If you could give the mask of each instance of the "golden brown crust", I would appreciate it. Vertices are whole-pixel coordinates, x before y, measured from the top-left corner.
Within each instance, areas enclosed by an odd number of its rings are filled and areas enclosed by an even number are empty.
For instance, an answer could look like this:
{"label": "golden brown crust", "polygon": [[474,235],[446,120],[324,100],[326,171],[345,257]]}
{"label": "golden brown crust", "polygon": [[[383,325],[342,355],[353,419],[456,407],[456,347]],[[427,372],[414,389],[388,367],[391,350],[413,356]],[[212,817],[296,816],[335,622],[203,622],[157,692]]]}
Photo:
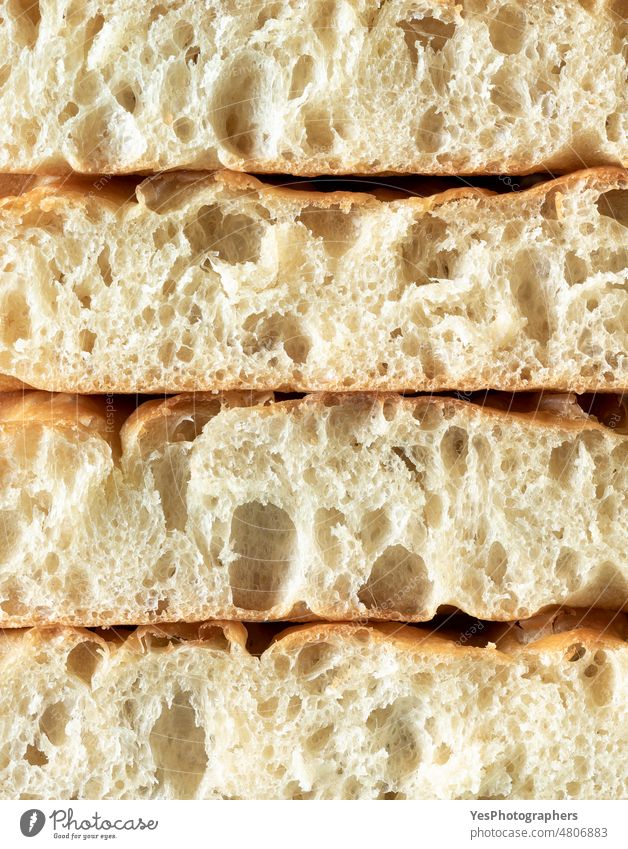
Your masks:
{"label": "golden brown crust", "polygon": [[570,418],[559,415],[549,410],[533,409],[528,412],[503,410],[486,404],[481,406],[473,402],[446,396],[425,396],[407,397],[394,392],[374,393],[361,392],[349,393],[311,393],[302,398],[280,401],[266,406],[257,413],[263,415],[268,415],[280,413],[297,415],[306,413],[313,406],[321,408],[337,405],[353,406],[357,409],[367,407],[383,407],[387,404],[415,409],[433,405],[456,410],[464,414],[485,416],[505,422],[515,420],[529,426],[571,431],[596,430],[612,436],[617,434],[592,417]]}
{"label": "golden brown crust", "polygon": [[26,384],[16,378],[6,375],[0,374],[0,393],[9,392],[13,392],[24,389],[25,390],[29,388]]}
{"label": "golden brown crust", "polygon": [[[628,615],[618,611],[609,611],[598,609],[582,609],[552,606],[544,612],[517,622],[494,624],[490,625],[486,637],[497,644],[500,650],[515,654],[531,644],[552,647],[556,650],[564,649],[562,637],[565,633],[582,637],[582,642],[589,643],[599,640],[602,636],[612,641],[625,642],[628,638]],[[571,635],[568,641],[570,646],[573,641]]]}
{"label": "golden brown crust", "polygon": [[[200,645],[216,641],[216,632],[220,633],[230,646],[237,645],[242,649],[246,649],[248,634],[246,628],[242,623],[222,620],[212,620],[212,621],[192,623],[169,623],[161,625],[150,624],[139,627],[130,634],[126,641],[126,647],[134,651],[145,652],[153,645],[157,644],[169,651],[173,651],[178,643],[183,642]],[[164,637],[168,645],[163,645]]]}
{"label": "golden brown crust", "polygon": [[90,197],[99,202],[141,202],[142,192],[153,183],[170,183],[181,188],[206,180],[218,182],[233,190],[254,193],[261,192],[272,197],[290,202],[309,203],[320,208],[339,206],[344,209],[355,207],[376,206],[382,203],[409,203],[427,210],[443,204],[472,197],[490,204],[502,204],[542,195],[583,182],[592,183],[604,188],[628,185],[628,172],[620,166],[605,165],[581,170],[541,182],[518,192],[497,193],[483,188],[471,187],[452,188],[422,197],[409,196],[389,201],[380,200],[373,191],[338,191],[324,192],[291,184],[284,186],[270,185],[249,174],[224,169],[213,172],[177,171],[150,177],[140,183],[120,177],[102,178],[104,184],[95,189],[95,181],[75,175],[71,178],[42,180],[18,195],[0,198],[0,207],[18,211],[36,206],[45,196],[56,197],[65,201]]}
{"label": "golden brown crust", "polygon": [[[498,664],[511,664],[521,655],[570,655],[581,646],[594,651],[598,649],[628,651],[627,641],[620,635],[628,630],[628,617],[621,613],[613,617],[617,625],[600,623],[584,614],[581,626],[522,645],[516,641],[503,641],[496,646],[492,641],[484,647],[463,645],[457,634],[430,630],[425,627],[388,624],[333,623],[324,622],[290,627],[275,636],[264,653],[288,652],[293,653],[308,645],[330,640],[351,641],[362,643],[392,644],[396,649],[423,656],[486,659]],[[61,637],[75,641],[88,640],[98,643],[104,651],[110,652],[123,645],[132,652],[143,653],[153,646],[172,652],[178,643],[182,642],[199,645],[216,641],[216,631],[223,634],[228,643],[246,651],[248,632],[244,623],[216,620],[192,624],[181,623],[139,627],[126,634],[111,632],[105,640],[101,635],[84,628],[54,625],[46,627],[38,626],[26,629],[0,630],[0,650],[15,641],[24,638],[36,645],[43,645],[51,638]]]}
{"label": "golden brown crust", "polygon": [[105,403],[103,399],[58,393],[52,393],[36,390],[31,390],[24,392],[14,392],[0,395],[0,423],[16,422],[22,424],[26,422],[33,423],[50,424],[61,428],[79,426],[92,431],[102,432],[106,429]]}
{"label": "golden brown crust", "polygon": [[155,424],[170,417],[193,416],[200,416],[207,419],[212,418],[221,408],[261,406],[273,400],[275,394],[271,392],[258,393],[246,391],[235,391],[227,393],[212,393],[208,392],[190,393],[182,393],[162,399],[148,401],[140,405],[122,425],[120,434],[123,445],[127,445],[140,439]]}
{"label": "golden brown crust", "polygon": [[[269,651],[276,645],[280,650],[294,652],[310,644],[324,641],[331,638],[350,639],[360,642],[373,641],[380,643],[392,643],[395,647],[419,654],[431,654],[437,656],[459,656],[463,655],[480,657],[493,650],[461,644],[454,634],[420,627],[389,623],[364,624],[358,623],[333,623],[322,622],[293,626],[279,633],[272,641]],[[509,662],[509,658],[503,653],[493,652],[499,662]]]}
{"label": "golden brown crust", "polygon": [[[121,437],[126,441],[138,439],[157,420],[171,416],[192,415],[199,413],[212,417],[220,408],[255,407],[257,415],[303,415],[314,407],[319,409],[342,405],[358,409],[382,407],[389,405],[417,409],[432,406],[452,409],[462,414],[484,416],[506,422],[516,420],[529,426],[571,431],[596,430],[615,437],[615,432],[588,415],[571,418],[534,405],[530,411],[513,411],[452,397],[423,395],[413,397],[403,396],[393,392],[375,393],[362,392],[348,393],[313,393],[302,398],[275,401],[273,392],[253,393],[244,391],[229,393],[182,393],[159,400],[146,401],[132,412],[120,426]],[[8,393],[0,396],[0,422],[40,422],[62,427],[79,425],[89,429],[104,430],[106,399],[33,390],[25,393]]]}

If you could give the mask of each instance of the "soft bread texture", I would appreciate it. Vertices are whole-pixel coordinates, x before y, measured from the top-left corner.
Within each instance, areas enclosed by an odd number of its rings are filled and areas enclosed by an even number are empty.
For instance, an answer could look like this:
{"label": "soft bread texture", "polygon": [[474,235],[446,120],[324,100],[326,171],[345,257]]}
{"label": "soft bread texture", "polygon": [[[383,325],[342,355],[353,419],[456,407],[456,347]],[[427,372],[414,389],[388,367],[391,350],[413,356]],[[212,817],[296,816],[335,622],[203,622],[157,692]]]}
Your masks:
{"label": "soft bread texture", "polygon": [[308,618],[430,620],[440,606],[452,606],[484,619],[524,618],[549,605],[566,603],[619,610],[628,607],[628,463],[628,436],[621,434],[621,409],[610,417],[614,430],[584,415],[569,399],[551,399],[536,413],[511,413],[449,398],[404,398],[394,395],[326,395],[273,403],[273,395],[183,395],[142,404],[118,430],[127,412],[107,400],[32,392],[5,396],[0,403],[0,623],[7,627],[53,622],[93,625],[221,618],[252,620]]}
{"label": "soft bread texture", "polygon": [[625,798],[628,793],[628,651],[624,618],[599,628],[582,620],[574,630],[551,632],[539,640],[519,643],[511,631],[483,648],[464,646],[466,634],[445,636],[406,626],[315,625],[284,632],[259,658],[245,650],[246,630],[238,622],[142,628],[129,634],[103,636],[80,629],[41,629],[0,633],[0,795],[4,798],[170,799],[174,798],[359,799],[481,798],[514,799]]}
{"label": "soft bread texture", "polygon": [[586,165],[625,164],[627,157],[625,67],[622,52],[625,36],[626,0],[463,0],[459,3],[439,0],[265,0],[211,0],[156,4],[130,0],[13,0],[5,5],[0,26],[0,168],[6,171],[41,172],[129,173],[184,168],[216,169],[220,165],[243,171],[303,174],[408,172],[415,173],[526,173],[543,169],[568,171]]}
{"label": "soft bread texture", "polygon": [[622,169],[595,169],[538,185],[526,191],[498,195],[476,189],[452,190],[430,197],[382,200],[372,194],[307,192],[264,186],[253,178],[231,173],[166,175],[136,185],[123,181],[56,183],[50,180],[0,201],[0,373],[40,389],[76,392],[142,392],[246,389],[419,391],[492,387],[511,391],[535,388],[614,391],[628,389],[628,177]]}

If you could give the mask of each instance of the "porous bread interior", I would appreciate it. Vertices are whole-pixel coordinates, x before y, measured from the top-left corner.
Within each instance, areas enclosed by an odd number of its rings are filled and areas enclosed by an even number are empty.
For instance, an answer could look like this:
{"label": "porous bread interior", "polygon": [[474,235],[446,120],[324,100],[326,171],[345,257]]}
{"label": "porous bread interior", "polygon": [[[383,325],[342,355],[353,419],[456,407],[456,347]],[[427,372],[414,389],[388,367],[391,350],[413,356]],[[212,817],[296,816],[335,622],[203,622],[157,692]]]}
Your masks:
{"label": "porous bread interior", "polygon": [[108,183],[101,191],[44,186],[0,204],[0,308],[5,319],[0,326],[0,372],[42,389],[87,392],[291,388],[295,390],[397,390],[571,388],[577,391],[618,390],[628,388],[627,178],[620,169],[597,169],[511,195],[493,196],[470,192],[384,202],[367,195],[309,193],[270,189],[234,174],[165,176],[146,182],[124,203],[121,187]]}
{"label": "porous bread interior", "polygon": [[121,445],[104,415],[98,426],[84,427],[71,418],[53,422],[51,407],[75,409],[61,397],[27,393],[24,414],[16,401],[0,427],[1,480],[0,621],[13,626],[47,622],[93,625],[214,618],[279,619],[306,616],[339,619],[362,617],[427,621],[445,604],[483,618],[504,620],[531,615],[547,605],[566,604],[624,609],[628,604],[627,540],[628,437],[586,419],[575,421],[562,415],[511,415],[450,398],[402,398],[393,395],[321,396],[269,404],[271,396],[184,396],[143,404],[122,430]]}
{"label": "porous bread interior", "polygon": [[287,0],[212,0],[200,5],[191,0],[166,5],[124,0],[13,1],[5,8],[0,29],[0,134],[0,169],[25,171],[104,173],[227,166],[239,170],[291,173],[411,172],[416,173],[520,173],[549,168],[567,169],[626,161],[626,112],[623,45],[625,0],[538,0],[462,0],[459,4],[421,0],[317,0],[305,4]]}
{"label": "porous bread interior", "polygon": [[625,798],[628,788],[626,757],[628,650],[622,641],[574,631],[505,654],[493,648],[466,649],[411,628],[401,637],[364,628],[327,627],[281,638],[258,658],[246,653],[240,637],[227,639],[217,625],[199,642],[181,636],[173,626],[163,634],[142,631],[123,640],[106,642],[90,632],[66,630],[15,632],[0,638],[0,796],[13,799],[60,798],[130,799],[165,798],[265,798],[270,799],[435,798]]}

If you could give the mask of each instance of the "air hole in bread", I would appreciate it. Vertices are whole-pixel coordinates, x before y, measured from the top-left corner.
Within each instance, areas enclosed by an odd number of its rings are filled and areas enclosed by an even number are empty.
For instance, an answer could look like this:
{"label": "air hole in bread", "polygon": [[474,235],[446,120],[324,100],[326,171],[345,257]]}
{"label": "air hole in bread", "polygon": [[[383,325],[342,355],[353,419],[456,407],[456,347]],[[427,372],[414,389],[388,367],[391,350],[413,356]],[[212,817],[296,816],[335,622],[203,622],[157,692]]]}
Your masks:
{"label": "air hole in bread", "polygon": [[438,493],[425,491],[425,501],[423,509],[423,514],[424,524],[427,529],[436,530],[441,526],[443,519],[443,504],[441,496]]}
{"label": "air hole in bread", "polygon": [[387,548],[376,560],[367,581],[358,592],[359,601],[370,611],[395,611],[407,615],[424,614],[429,607],[434,584],[429,578],[429,574],[422,557],[398,544]]}
{"label": "air hole in bread", "polygon": [[225,66],[222,79],[216,84],[213,110],[211,117],[216,135],[223,146],[232,153],[245,159],[256,158],[263,158],[262,133],[259,124],[260,117],[263,113],[262,84],[258,73],[244,71],[248,57],[242,56],[234,70]]}
{"label": "air hole in bread", "polygon": [[570,480],[574,465],[574,461],[577,457],[577,447],[568,441],[566,441],[551,449],[549,465],[549,473],[551,477],[563,484],[568,484]]}
{"label": "air hole in bread", "polygon": [[54,552],[48,552],[45,556],[43,563],[44,569],[45,572],[50,575],[53,575],[58,572],[60,563],[59,556]]}
{"label": "air hole in bread", "polygon": [[72,90],[73,98],[80,106],[88,107],[88,110],[80,122],[80,126],[76,127],[72,137],[75,144],[86,155],[97,150],[107,137],[94,137],[88,142],[81,133],[89,130],[105,132],[111,117],[111,111],[109,105],[95,106],[101,92],[102,79],[96,71],[90,71],[81,75],[76,79]]}
{"label": "air hole in bread", "polygon": [[284,4],[280,2],[269,2],[266,0],[261,5],[261,9],[257,16],[256,23],[257,29],[262,29],[268,21],[277,19],[280,15],[283,8]]}
{"label": "air hole in bread", "polygon": [[342,550],[341,538],[336,529],[345,528],[346,518],[342,512],[334,508],[330,509],[319,508],[315,513],[314,524],[315,537],[322,559],[335,569],[341,558]]}
{"label": "air hole in bread", "polygon": [[334,725],[327,725],[319,729],[309,736],[305,742],[304,748],[309,755],[315,755],[321,752],[325,747],[331,738],[334,731]]}
{"label": "air hole in bread", "polygon": [[566,659],[570,662],[577,662],[583,658],[587,654],[586,649],[584,645],[579,643],[575,643],[568,647],[566,651]]}
{"label": "air hole in bread", "polygon": [[[169,598],[160,598],[155,609],[155,617],[160,618],[164,618],[164,615],[168,610],[170,603]],[[139,605],[146,602],[139,601]],[[144,598],[141,594],[139,598]]]}
{"label": "air hole in bread", "polygon": [[385,507],[381,507],[377,509],[369,512],[365,516],[360,531],[360,537],[366,553],[371,553],[381,548],[383,544],[387,541],[390,535],[392,528],[391,522]]}
{"label": "air hole in bread", "polygon": [[419,477],[419,471],[416,464],[410,456],[410,449],[405,449],[394,445],[391,449],[392,453],[396,455],[406,468],[410,475],[415,479]]}
{"label": "air hole in bread", "polygon": [[66,666],[68,673],[77,677],[89,686],[102,657],[102,648],[98,643],[91,641],[85,641],[78,644],[71,649],[66,658]]}
{"label": "air hole in bread", "polygon": [[79,112],[79,108],[73,101],[69,101],[60,112],[58,117],[60,124],[64,124],[66,122],[70,119],[76,116]]}
{"label": "air hole in bread", "polygon": [[298,696],[294,695],[288,701],[286,708],[286,720],[290,722],[295,720],[301,712],[303,705],[302,699]]}
{"label": "air hole in bread", "polygon": [[257,711],[260,716],[267,718],[273,717],[277,712],[279,705],[279,699],[276,695],[257,704]]}
{"label": "air hole in bread", "polygon": [[466,474],[467,468],[468,444],[468,435],[466,431],[457,426],[451,426],[444,432],[440,445],[440,451],[442,460],[446,470],[450,475],[460,477]]}
{"label": "air hole in bread", "polygon": [[335,138],[332,126],[332,122],[328,113],[323,110],[315,110],[309,109],[303,116],[307,144],[309,151],[313,154],[330,150],[333,146]]}
{"label": "air hole in bread", "polygon": [[419,421],[420,428],[424,431],[433,431],[439,429],[443,421],[443,409],[440,405],[429,403],[422,403],[417,403],[412,412],[413,418]]}
{"label": "air hole in bread", "polygon": [[80,305],[81,309],[89,311],[91,308],[92,300],[91,291],[87,289],[85,285],[78,285],[74,290],[74,294],[75,294]]}
{"label": "air hole in bread", "polygon": [[185,21],[178,21],[174,28],[172,37],[177,47],[181,50],[185,49],[193,42],[195,30],[192,24]]}
{"label": "air hole in bread", "polygon": [[176,349],[175,354],[175,358],[183,362],[187,363],[191,362],[194,356],[193,349],[188,346],[184,345]]}
{"label": "air hole in bread", "polygon": [[487,572],[488,576],[498,589],[503,588],[508,568],[508,556],[504,547],[499,541],[494,541],[491,545],[488,553],[487,562]]}
{"label": "air hole in bread", "polygon": [[28,608],[21,600],[22,597],[20,592],[17,588],[14,583],[10,582],[3,586],[0,592],[5,597],[0,603],[0,608],[9,618],[23,616],[28,612]]}
{"label": "air hole in bread", "polygon": [[6,10],[8,14],[15,24],[14,33],[14,37],[19,44],[29,48],[34,47],[38,37],[41,18],[40,4],[35,0],[10,0]]}
{"label": "air hole in bread", "polygon": [[190,475],[189,456],[189,443],[182,442],[173,444],[170,448],[162,454],[160,458],[150,463],[155,487],[160,497],[166,531],[170,532],[176,530],[185,531],[188,516],[187,501],[187,493]]}
{"label": "air hole in bread", "polygon": [[433,762],[439,765],[444,765],[450,760],[453,753],[451,748],[448,744],[443,743],[436,748],[433,754]]}
{"label": "air hole in bread", "polygon": [[82,42],[82,46],[86,53],[91,47],[93,41],[98,34],[102,29],[105,23],[105,17],[101,14],[96,14],[87,21]]}
{"label": "air hole in bread", "polygon": [[397,23],[398,27],[402,29],[412,65],[418,65],[419,46],[422,52],[429,49],[435,53],[440,52],[455,33],[455,23],[451,22],[447,23],[430,15]]}
{"label": "air hole in bread", "polygon": [[562,581],[569,591],[573,591],[577,589],[581,582],[580,571],[580,555],[571,548],[564,546],[560,550],[556,560],[556,575],[559,580]]}
{"label": "air hole in bread", "polygon": [[245,214],[228,214],[218,205],[205,205],[200,207],[193,218],[184,226],[183,231],[195,260],[201,259],[208,252],[216,254],[220,260],[235,265],[247,262],[255,262],[259,260],[262,236],[265,230],[265,225]]}
{"label": "air hole in bread", "polygon": [[387,764],[387,772],[390,784],[394,785],[398,781],[417,769],[422,759],[421,750],[414,725],[407,719],[408,713],[408,699],[401,697],[385,707],[377,708],[370,713],[366,722],[366,727],[373,736],[373,744],[375,749],[382,748],[386,751],[388,757]]}
{"label": "air hole in bread", "polygon": [[173,124],[173,130],[178,139],[184,142],[188,142],[193,138],[195,131],[195,126],[193,121],[186,117],[179,117]]}
{"label": "air hole in bread", "polygon": [[596,203],[600,215],[611,219],[624,227],[628,227],[628,190],[622,190],[619,189],[606,192],[600,195]]}
{"label": "air hole in bread", "polygon": [[35,746],[31,744],[28,744],[23,758],[31,765],[36,766],[45,766],[48,762],[48,758],[45,753]]}
{"label": "air hole in bread", "polygon": [[408,284],[421,285],[429,284],[435,280],[449,279],[453,260],[457,257],[457,253],[453,251],[443,251],[439,247],[447,236],[447,224],[441,219],[428,213],[413,224],[401,248],[402,265],[404,277]]}
{"label": "air hole in bread", "polygon": [[565,255],[564,266],[564,277],[569,285],[578,285],[583,283],[589,278],[589,267],[586,261],[580,257],[573,251],[567,251]]}
{"label": "air hole in bread", "polygon": [[492,45],[500,53],[510,55],[519,53],[522,49],[527,21],[524,11],[514,4],[501,5],[496,14],[489,17],[489,37]]}
{"label": "air hole in bread", "polygon": [[163,4],[155,4],[150,10],[148,17],[149,22],[153,23],[159,19],[167,14],[168,10]]}
{"label": "air hole in bread", "polygon": [[0,90],[4,86],[10,75],[12,69],[11,65],[8,63],[0,67]]}
{"label": "air hole in bread", "polygon": [[16,290],[7,292],[3,299],[1,312],[3,319],[0,325],[0,333],[5,347],[12,347],[19,339],[29,339],[31,332],[31,321],[29,304],[24,294]]}
{"label": "air hole in bread", "polygon": [[119,105],[129,113],[133,114],[136,108],[137,102],[136,96],[131,86],[127,85],[115,92],[114,96]]}
{"label": "air hole in bread", "polygon": [[607,705],[613,700],[615,685],[615,673],[611,665],[602,663],[601,665],[594,665],[592,671],[587,675],[587,669],[591,670],[591,666],[585,669],[585,676],[591,678],[592,679],[591,696],[595,704],[601,707]]}
{"label": "air hole in bread", "polygon": [[208,758],[205,746],[205,729],[197,723],[195,710],[191,701],[191,693],[183,691],[174,691],[171,701],[163,704],[161,712],[150,733],[149,740],[154,763],[156,781],[159,787],[165,789],[168,798],[190,799],[194,797],[207,768]]}
{"label": "air hole in bread", "polygon": [[297,538],[295,526],[286,511],[271,503],[265,504],[254,501],[239,506],[234,511],[231,524],[230,546],[237,558],[229,564],[229,573],[233,604],[244,610],[269,610],[284,600],[294,567]]}
{"label": "air hole in bread", "polygon": [[313,57],[307,54],[303,54],[297,60],[293,67],[292,72],[289,93],[289,99],[295,99],[302,96],[307,86],[312,80],[315,63]]}
{"label": "air hole in bread", "polygon": [[191,65],[196,65],[198,61],[200,54],[200,48],[197,44],[189,47],[186,51],[185,56],[185,60],[186,64]]}
{"label": "air hole in bread", "polygon": [[515,303],[521,314],[526,320],[526,332],[542,345],[546,345],[549,340],[551,334],[546,288],[544,284],[550,273],[549,259],[545,254],[531,248],[523,248],[513,257],[510,273],[510,286]]}
{"label": "air hole in bread", "polygon": [[274,313],[264,319],[258,314],[250,315],[244,322],[244,329],[249,332],[249,337],[243,348],[247,354],[253,354],[261,350],[274,350],[281,344],[287,356],[295,363],[305,363],[309,355],[312,345],[310,338],[301,332],[301,324],[297,317]]}
{"label": "air hole in bread", "polygon": [[507,67],[503,67],[494,74],[491,80],[491,90],[490,99],[504,114],[511,116],[517,116],[522,114],[524,110],[524,101],[522,93],[517,89],[517,78],[513,76],[511,69]]}
{"label": "air hole in bread", "polygon": [[112,270],[110,260],[110,249],[106,244],[100,252],[97,259],[97,265],[100,272],[102,282],[107,288],[112,284]]}
{"label": "air hole in bread", "polygon": [[608,141],[616,144],[620,142],[623,134],[622,123],[624,111],[617,110],[609,115],[606,120],[605,125],[606,134]]}
{"label": "air hole in bread", "polygon": [[428,111],[424,113],[419,122],[418,129],[415,136],[417,146],[421,149],[431,153],[438,151],[442,146],[444,142],[444,136],[443,131],[445,123],[444,115],[432,106]]}
{"label": "air hole in bread", "polygon": [[[335,665],[338,655],[336,648],[328,642],[322,641],[309,644],[299,650],[295,667],[297,676],[303,681],[313,681],[317,679]],[[301,706],[299,703],[299,711]]]}
{"label": "air hole in bread", "polygon": [[79,334],[79,346],[80,350],[86,353],[92,353],[97,338],[95,333],[87,329],[83,329]]}
{"label": "air hole in bread", "polygon": [[355,216],[349,211],[344,211],[337,206],[330,206],[329,208],[305,207],[297,217],[296,221],[304,225],[314,237],[322,239],[324,248],[329,255],[336,257],[342,256],[355,241],[356,235]]}
{"label": "air hole in bread", "polygon": [[42,715],[39,722],[40,731],[46,736],[53,745],[58,746],[62,745],[66,739],[66,727],[69,720],[69,716],[66,708],[63,702],[57,702],[47,706]]}

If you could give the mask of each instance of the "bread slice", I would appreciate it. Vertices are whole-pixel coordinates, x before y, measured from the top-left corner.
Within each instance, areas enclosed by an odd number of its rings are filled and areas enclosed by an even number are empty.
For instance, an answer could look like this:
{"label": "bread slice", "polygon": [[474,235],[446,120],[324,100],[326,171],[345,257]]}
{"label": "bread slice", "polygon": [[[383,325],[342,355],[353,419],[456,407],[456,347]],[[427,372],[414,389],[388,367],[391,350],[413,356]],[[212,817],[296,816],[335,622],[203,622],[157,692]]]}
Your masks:
{"label": "bread slice", "polygon": [[135,185],[112,180],[98,190],[86,183],[46,184],[0,202],[0,306],[5,321],[0,325],[0,373],[38,388],[88,393],[250,389],[415,391],[494,388],[512,391],[535,388],[612,391],[628,389],[628,175],[620,169],[596,169],[537,185],[528,191],[497,195],[475,189],[452,190],[438,195],[384,201],[370,194],[309,192],[267,187],[243,175],[167,175]]}
{"label": "bread slice", "polygon": [[239,798],[293,799],[416,798],[512,799],[625,798],[628,793],[627,729],[628,667],[625,617],[621,621],[561,631],[560,627],[538,641],[518,643],[512,632],[496,645],[467,646],[465,634],[444,635],[406,626],[315,625],[293,629],[280,635],[259,658],[245,650],[246,630],[239,623],[149,627],[117,635],[62,628],[0,633],[0,796],[5,799],[70,798],[104,799]]}
{"label": "bread slice", "polygon": [[625,33],[625,0],[461,0],[387,0],[262,0],[190,0],[158,5],[132,0],[93,0],[61,6],[52,0],[14,0],[3,12],[0,28],[0,170],[30,172],[130,173],[185,168],[214,169],[222,165],[236,170],[301,174],[410,172],[417,173],[528,173],[538,170],[572,170],[587,165],[627,162],[625,65],[622,55]]}
{"label": "bread slice", "polygon": [[58,622],[88,626],[218,618],[253,620],[298,618],[430,620],[441,606],[454,606],[480,618],[505,620],[528,616],[551,604],[628,609],[628,462],[628,436],[620,434],[621,410],[610,416],[615,431],[582,414],[576,403],[553,401],[557,409],[515,414],[449,398],[329,395],[272,403],[272,395],[183,395],[142,404],[118,431],[127,411],[116,409],[115,399],[90,399],[34,393],[3,397],[0,408],[0,623],[6,627]]}

